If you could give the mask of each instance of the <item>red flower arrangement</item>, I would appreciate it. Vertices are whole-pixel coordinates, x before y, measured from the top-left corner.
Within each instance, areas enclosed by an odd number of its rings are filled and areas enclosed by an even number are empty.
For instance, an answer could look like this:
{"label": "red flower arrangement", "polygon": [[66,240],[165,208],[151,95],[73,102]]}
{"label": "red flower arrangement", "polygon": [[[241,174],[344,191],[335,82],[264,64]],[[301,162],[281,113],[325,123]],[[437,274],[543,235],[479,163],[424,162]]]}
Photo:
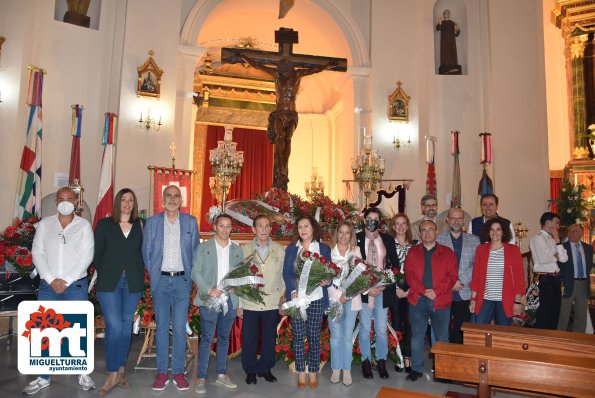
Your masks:
{"label": "red flower arrangement", "polygon": [[33,216],[12,226],[7,227],[0,236],[0,265],[5,263],[5,261],[11,263],[20,274],[25,274],[34,270],[31,251],[32,244],[35,233],[35,224],[39,221],[39,217]]}

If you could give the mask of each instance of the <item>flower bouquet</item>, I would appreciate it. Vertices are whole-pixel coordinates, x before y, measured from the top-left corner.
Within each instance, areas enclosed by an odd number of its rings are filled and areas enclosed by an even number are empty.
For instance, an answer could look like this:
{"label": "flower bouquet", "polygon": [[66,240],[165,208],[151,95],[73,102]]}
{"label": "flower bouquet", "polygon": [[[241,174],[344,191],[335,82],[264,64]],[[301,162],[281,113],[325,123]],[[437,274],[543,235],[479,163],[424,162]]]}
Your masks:
{"label": "flower bouquet", "polygon": [[218,297],[214,297],[204,293],[200,298],[205,302],[205,306],[212,310],[226,314],[228,309],[227,304],[229,291],[233,289],[235,295],[251,302],[265,304],[262,296],[267,295],[259,288],[264,286],[263,274],[259,274],[259,267],[251,263],[254,255],[252,254],[244,259],[238,266],[227,273],[216,288],[224,292]]}
{"label": "flower bouquet", "polygon": [[379,287],[388,286],[393,284],[397,284],[399,282],[404,279],[404,275],[396,268],[393,269],[389,268],[385,268],[379,271],[373,271],[379,281],[372,287]]}
{"label": "flower bouquet", "polygon": [[[378,277],[373,271],[368,263],[361,259],[353,256],[348,259],[347,264],[349,268],[349,274],[341,281],[340,288],[344,293],[345,297],[349,300],[378,283]],[[337,301],[331,300],[327,313],[329,318],[336,322],[337,322],[344,318],[344,312],[342,304]]]}
{"label": "flower bouquet", "polygon": [[319,287],[321,282],[325,280],[329,281],[341,274],[341,268],[321,255],[307,251],[301,251],[296,260],[296,277],[298,280],[298,289],[297,287],[298,298],[289,302],[284,303],[281,309],[288,315],[306,320],[306,310],[310,304],[310,295]]}
{"label": "flower bouquet", "polygon": [[7,227],[0,236],[0,266],[6,261],[12,264],[17,271],[22,275],[36,270],[33,265],[31,252],[32,244],[35,233],[35,229],[36,223],[40,220],[35,215],[13,226]]}

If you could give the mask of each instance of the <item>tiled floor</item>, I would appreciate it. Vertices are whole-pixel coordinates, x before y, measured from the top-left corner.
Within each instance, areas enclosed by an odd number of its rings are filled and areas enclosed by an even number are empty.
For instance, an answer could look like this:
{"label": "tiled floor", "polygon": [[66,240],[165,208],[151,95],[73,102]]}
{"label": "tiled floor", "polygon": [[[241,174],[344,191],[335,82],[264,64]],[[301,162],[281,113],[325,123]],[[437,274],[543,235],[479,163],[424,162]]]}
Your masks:
{"label": "tiled floor", "polygon": [[[279,381],[275,383],[268,383],[259,378],[257,385],[248,385],[244,383],[245,376],[241,364],[241,357],[229,360],[228,367],[228,374],[238,385],[238,390],[229,390],[214,384],[215,372],[214,357],[211,361],[206,397],[274,398],[283,397],[359,397],[374,397],[382,385],[408,390],[421,391],[441,396],[448,390],[473,393],[473,389],[453,384],[445,384],[432,381],[430,370],[430,361],[426,361],[425,377],[414,382],[405,381],[405,373],[395,373],[391,364],[390,379],[382,380],[377,377],[371,380],[363,379],[360,368],[353,368],[353,385],[349,387],[331,384],[329,380],[331,372],[328,365],[324,367],[319,377],[320,384],[317,390],[309,389],[299,390],[296,386],[296,376],[289,371],[284,363],[278,362],[273,371]],[[134,370],[133,366],[141,346],[143,336],[134,336],[128,368],[131,388],[127,390],[116,388],[107,396],[115,398],[140,398],[157,397],[198,396],[193,390],[193,385],[189,391],[180,392],[170,383],[163,392],[155,392],[150,388],[155,372],[150,370]],[[21,390],[33,377],[20,374],[17,368],[17,345],[7,347],[5,339],[0,339],[0,398],[23,397]],[[44,398],[50,397],[85,398],[97,396],[97,391],[82,392],[75,376],[54,376],[51,386],[34,396]],[[91,375],[99,388],[103,384],[104,378],[104,357],[103,340],[96,340],[96,351],[95,372]],[[516,396],[498,393],[499,398]]]}

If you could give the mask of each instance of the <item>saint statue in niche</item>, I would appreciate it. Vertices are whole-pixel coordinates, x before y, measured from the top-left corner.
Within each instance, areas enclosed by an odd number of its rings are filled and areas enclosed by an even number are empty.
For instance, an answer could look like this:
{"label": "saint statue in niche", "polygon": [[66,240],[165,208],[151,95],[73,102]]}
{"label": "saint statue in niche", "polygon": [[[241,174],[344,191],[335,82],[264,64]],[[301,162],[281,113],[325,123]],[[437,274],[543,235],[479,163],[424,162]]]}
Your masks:
{"label": "saint statue in niche", "polygon": [[450,19],[450,10],[446,9],[443,13],[443,16],[438,18],[438,23],[435,28],[440,32],[440,59],[439,74],[444,75],[461,75],[462,73],[461,65],[458,64],[456,42],[456,38],[460,33],[459,25]]}

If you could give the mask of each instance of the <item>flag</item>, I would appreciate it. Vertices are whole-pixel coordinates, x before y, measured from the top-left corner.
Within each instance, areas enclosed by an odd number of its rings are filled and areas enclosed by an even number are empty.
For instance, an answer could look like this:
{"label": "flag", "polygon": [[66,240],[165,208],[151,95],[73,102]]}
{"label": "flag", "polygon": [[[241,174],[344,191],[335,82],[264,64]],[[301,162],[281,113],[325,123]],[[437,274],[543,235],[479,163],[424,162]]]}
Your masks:
{"label": "flag", "polygon": [[435,166],[435,145],[436,137],[430,136],[426,136],[426,159],[427,167],[426,190],[426,194],[437,195],[436,179]]}
{"label": "flag", "polygon": [[41,215],[41,192],[42,128],[42,100],[43,82],[45,70],[34,66],[29,66],[29,79],[26,104],[30,107],[26,133],[26,140],[21,157],[18,187],[13,215],[21,219],[26,219],[34,215]]}
{"label": "flag", "polygon": [[104,131],[102,141],[102,145],[104,145],[98,196],[98,202],[93,221],[93,230],[100,219],[110,216],[113,209],[114,191],[114,161],[113,157],[115,137],[115,132],[117,129],[117,115],[113,113],[106,113],[105,118]]}
{"label": "flag", "polygon": [[481,209],[480,205],[482,195],[490,193],[491,194],[495,194],[493,174],[491,178],[492,170],[491,166],[493,158],[491,138],[491,134],[486,132],[478,134],[480,135],[482,141],[481,145],[480,162],[482,165],[482,174],[478,186],[478,199],[476,213],[477,215],[481,215]]}
{"label": "flag", "polygon": [[459,161],[459,156],[460,152],[459,145],[459,131],[451,131],[451,136],[452,146],[451,153],[454,157],[453,168],[453,177],[451,193],[451,208],[461,207],[462,203],[461,192],[460,166]]}
{"label": "flag", "polygon": [[72,110],[72,124],[71,131],[72,139],[71,154],[69,176],[69,184],[73,185],[74,179],[78,180],[79,184],[81,180],[80,175],[80,144],[82,117],[83,105],[76,104],[71,106]]}

